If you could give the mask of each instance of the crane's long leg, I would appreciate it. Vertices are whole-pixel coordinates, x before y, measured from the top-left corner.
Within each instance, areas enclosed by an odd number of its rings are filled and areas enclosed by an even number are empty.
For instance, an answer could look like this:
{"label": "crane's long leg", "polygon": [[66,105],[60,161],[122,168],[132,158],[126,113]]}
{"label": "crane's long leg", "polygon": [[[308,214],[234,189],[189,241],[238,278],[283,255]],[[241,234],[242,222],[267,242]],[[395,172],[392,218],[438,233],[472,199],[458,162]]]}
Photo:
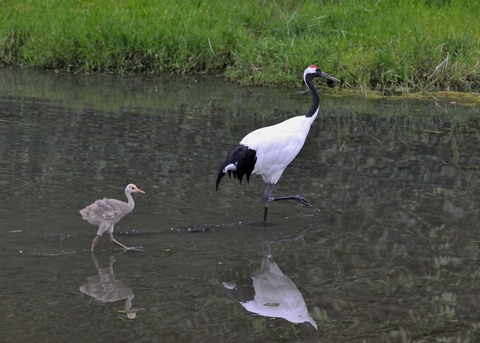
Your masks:
{"label": "crane's long leg", "polygon": [[275,184],[267,183],[264,190],[263,197],[265,206],[264,215],[264,224],[265,224],[267,220],[268,206],[269,202],[273,201],[290,200],[295,200],[301,203],[306,206],[312,206],[312,205],[306,198],[301,195],[282,196],[280,197],[272,197],[272,193],[274,185]]}
{"label": "crane's long leg", "polygon": [[264,218],[263,223],[266,224],[267,220],[268,206],[270,201],[273,201],[270,199],[272,199],[271,195],[273,190],[274,184],[266,183],[263,195],[264,203]]}
{"label": "crane's long leg", "polygon": [[124,245],[118,241],[113,237],[113,232],[110,232],[110,241],[113,243],[118,245],[119,246],[124,248],[125,250],[129,250],[130,248]]}
{"label": "crane's long leg", "polygon": [[91,252],[93,253],[98,242],[98,241],[103,234],[105,232],[109,229],[110,225],[108,222],[102,222],[99,226],[98,230],[97,231],[97,235],[92,242],[91,248]]}
{"label": "crane's long leg", "polygon": [[100,235],[97,235],[93,240],[91,246],[91,252],[93,253],[97,243],[99,239]]}
{"label": "crane's long leg", "polygon": [[110,232],[110,238],[111,242],[125,249],[125,250],[132,251],[144,251],[142,246],[135,246],[129,247],[124,245],[118,241],[113,237],[113,232],[114,231]]}

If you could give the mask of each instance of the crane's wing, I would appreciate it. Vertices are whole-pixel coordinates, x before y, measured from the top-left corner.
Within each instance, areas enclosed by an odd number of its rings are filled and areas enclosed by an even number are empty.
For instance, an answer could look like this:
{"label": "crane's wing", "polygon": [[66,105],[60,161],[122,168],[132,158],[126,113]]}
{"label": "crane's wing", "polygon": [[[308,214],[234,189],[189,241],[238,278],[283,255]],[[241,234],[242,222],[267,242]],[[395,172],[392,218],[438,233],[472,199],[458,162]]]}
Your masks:
{"label": "crane's wing", "polygon": [[97,205],[97,213],[98,213],[106,220],[111,220],[115,218],[118,214],[118,212],[114,205],[112,201],[114,199],[110,199],[104,198],[105,199],[98,200],[94,203]]}

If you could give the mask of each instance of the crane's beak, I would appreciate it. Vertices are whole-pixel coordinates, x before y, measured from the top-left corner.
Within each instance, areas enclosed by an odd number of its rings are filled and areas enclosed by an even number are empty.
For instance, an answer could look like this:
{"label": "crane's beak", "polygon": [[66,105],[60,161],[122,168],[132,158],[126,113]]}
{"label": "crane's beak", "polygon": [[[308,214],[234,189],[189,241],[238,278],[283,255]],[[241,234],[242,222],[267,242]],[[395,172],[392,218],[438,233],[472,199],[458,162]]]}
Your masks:
{"label": "crane's beak", "polygon": [[145,194],[145,192],[138,188],[134,191],[137,193],[141,193]]}
{"label": "crane's beak", "polygon": [[320,71],[319,75],[324,78],[332,81],[339,82],[341,83],[342,82],[338,79],[322,71]]}

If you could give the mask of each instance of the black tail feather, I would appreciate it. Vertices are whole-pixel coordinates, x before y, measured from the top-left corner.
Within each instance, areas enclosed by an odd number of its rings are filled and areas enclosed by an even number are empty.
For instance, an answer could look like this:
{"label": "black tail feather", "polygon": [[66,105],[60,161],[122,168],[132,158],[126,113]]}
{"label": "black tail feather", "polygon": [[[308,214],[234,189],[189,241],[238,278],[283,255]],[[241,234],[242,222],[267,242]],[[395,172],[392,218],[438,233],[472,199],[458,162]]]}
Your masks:
{"label": "black tail feather", "polygon": [[227,170],[229,177],[231,177],[231,172],[237,181],[240,183],[245,175],[248,183],[251,175],[254,169],[256,161],[256,151],[251,149],[244,145],[238,145],[229,153],[226,159],[219,169],[216,182],[216,190],[218,190],[219,183],[225,174],[224,171],[225,167],[232,163],[236,165],[236,171]]}

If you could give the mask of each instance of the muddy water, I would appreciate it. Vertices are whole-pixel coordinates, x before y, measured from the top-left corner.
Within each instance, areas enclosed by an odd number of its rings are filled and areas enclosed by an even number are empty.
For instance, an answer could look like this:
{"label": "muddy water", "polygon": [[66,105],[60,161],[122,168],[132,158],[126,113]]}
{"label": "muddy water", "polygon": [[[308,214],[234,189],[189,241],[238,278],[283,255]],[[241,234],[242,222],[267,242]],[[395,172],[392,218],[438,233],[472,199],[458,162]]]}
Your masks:
{"label": "muddy water", "polygon": [[[315,206],[308,208],[296,203],[272,203],[267,227],[262,226],[262,182],[256,176],[242,186],[225,178],[215,193],[216,170],[228,150],[249,131],[307,111],[309,95],[294,89],[243,88],[211,78],[81,76],[4,70],[0,71],[0,248],[0,330],[3,342],[213,342],[339,342],[476,341],[480,333],[480,286],[479,241],[480,165],[478,123],[479,108],[429,102],[369,101],[359,98],[322,96],[322,109],[299,156],[286,170],[274,194],[303,194]],[[145,247],[143,252],[123,252],[102,238],[94,255],[88,249],[97,229],[81,219],[78,210],[101,197],[123,198],[123,188],[132,181],[147,193],[135,196],[136,208],[115,227],[116,238],[124,244]]]}

